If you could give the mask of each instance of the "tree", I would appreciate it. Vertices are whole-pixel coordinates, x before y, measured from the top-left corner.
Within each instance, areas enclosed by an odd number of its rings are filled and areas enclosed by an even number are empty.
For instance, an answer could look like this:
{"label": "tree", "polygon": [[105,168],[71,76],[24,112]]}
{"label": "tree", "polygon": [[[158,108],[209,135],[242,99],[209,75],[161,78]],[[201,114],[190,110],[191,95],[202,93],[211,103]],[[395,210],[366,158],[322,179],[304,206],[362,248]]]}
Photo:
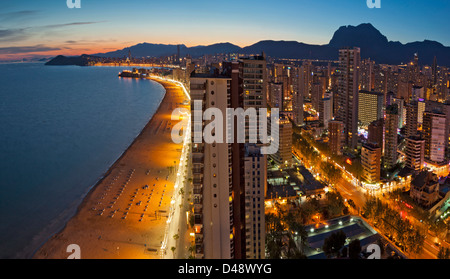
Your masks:
{"label": "tree", "polygon": [[331,218],[336,217],[342,215],[343,211],[345,207],[344,201],[340,193],[338,192],[328,192],[326,193],[327,211],[329,215],[328,218]]}
{"label": "tree", "polygon": [[287,259],[305,259],[306,257],[297,247],[295,244],[294,240],[290,237],[289,238],[287,248]]}
{"label": "tree", "polygon": [[359,256],[361,252],[361,244],[359,240],[360,239],[356,239],[350,242],[348,250],[349,250],[349,257],[352,259],[359,259]]}
{"label": "tree", "polygon": [[445,248],[441,246],[439,250],[437,258],[440,259],[450,259],[450,250],[449,248]]}
{"label": "tree", "polygon": [[272,259],[280,259],[281,255],[281,249],[283,245],[282,238],[283,234],[282,234],[285,228],[281,222],[281,218],[274,214],[270,213],[265,215],[266,225],[267,230],[266,241],[266,248],[267,258]]}
{"label": "tree", "polygon": [[335,185],[336,183],[342,175],[342,171],[334,166],[332,163],[328,162],[322,162],[320,166],[320,167],[322,170],[322,171],[327,178],[330,184]]}
{"label": "tree", "polygon": [[306,231],[304,226],[297,220],[296,216],[290,212],[283,218],[284,223],[285,222],[289,229],[292,235],[300,238],[300,242],[302,246],[306,246],[307,245],[307,241],[308,235]]}
{"label": "tree", "polygon": [[190,253],[189,259],[190,258],[195,258],[195,245],[191,245],[188,249],[188,250]]}
{"label": "tree", "polygon": [[356,206],[353,200],[351,199],[349,199],[348,202],[348,204],[351,208],[356,209]]}
{"label": "tree", "polygon": [[176,247],[172,246],[171,248],[172,254],[173,252],[173,256],[175,259],[175,253]]}
{"label": "tree", "polygon": [[273,237],[268,235],[266,238],[266,248],[267,258],[270,259],[280,259],[281,257],[281,251],[282,243],[277,239],[273,238]]}
{"label": "tree", "polygon": [[324,244],[322,248],[325,254],[329,258],[335,256],[333,257],[338,257],[339,255],[339,251],[341,250],[344,245],[346,240],[346,236],[345,233],[341,230],[337,232],[332,233],[329,237],[325,239]]}

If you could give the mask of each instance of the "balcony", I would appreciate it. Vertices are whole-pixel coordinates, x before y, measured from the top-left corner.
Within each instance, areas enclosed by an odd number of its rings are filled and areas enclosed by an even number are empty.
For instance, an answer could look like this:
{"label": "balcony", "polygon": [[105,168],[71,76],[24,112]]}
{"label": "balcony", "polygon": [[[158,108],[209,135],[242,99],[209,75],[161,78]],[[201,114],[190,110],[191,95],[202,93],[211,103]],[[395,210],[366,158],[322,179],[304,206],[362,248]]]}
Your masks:
{"label": "balcony", "polygon": [[194,195],[201,195],[203,194],[203,190],[202,187],[194,187],[193,192]]}
{"label": "balcony", "polygon": [[203,154],[204,153],[204,149],[203,145],[198,145],[197,147],[193,147],[192,149],[192,153],[199,153]]}
{"label": "balcony", "polygon": [[194,178],[193,180],[193,184],[196,185],[202,185],[203,183],[203,178]]}
{"label": "balcony", "polygon": [[198,195],[200,194],[196,195],[194,194],[193,202],[195,206],[197,204],[202,204],[203,200],[202,202],[202,195]]}
{"label": "balcony", "polygon": [[191,82],[190,89],[193,90],[206,90],[206,87],[204,83],[202,84],[192,84]]}
{"label": "balcony", "polygon": [[203,225],[203,219],[202,215],[194,215],[194,224],[197,225]]}
{"label": "balcony", "polygon": [[196,174],[203,174],[204,170],[204,168],[202,167],[194,167],[193,169],[193,173]]}
{"label": "balcony", "polygon": [[203,211],[202,208],[202,206],[197,204],[195,204],[194,207],[194,214],[197,215],[201,215]]}
{"label": "balcony", "polygon": [[204,159],[203,156],[201,157],[193,157],[192,159],[192,163],[195,164],[202,164],[204,163]]}
{"label": "balcony", "polygon": [[202,259],[204,255],[204,251],[203,244],[196,244],[196,251],[195,249],[196,253],[196,259]]}
{"label": "balcony", "polygon": [[203,243],[203,237],[201,236],[197,236],[196,234],[195,239],[195,244],[198,245],[202,245]]}

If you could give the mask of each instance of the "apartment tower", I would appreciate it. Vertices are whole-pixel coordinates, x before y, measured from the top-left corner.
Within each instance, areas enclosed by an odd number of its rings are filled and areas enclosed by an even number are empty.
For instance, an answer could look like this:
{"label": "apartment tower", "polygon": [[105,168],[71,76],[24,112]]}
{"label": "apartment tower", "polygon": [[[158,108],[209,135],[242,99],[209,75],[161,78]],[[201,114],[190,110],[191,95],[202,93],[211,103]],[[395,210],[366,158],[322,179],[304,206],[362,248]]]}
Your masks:
{"label": "apartment tower", "polygon": [[357,131],[358,125],[358,96],[359,98],[358,89],[359,83],[360,49],[358,48],[346,48],[339,50],[339,70],[340,72],[338,86],[338,108],[336,118],[336,120],[342,121],[344,125],[344,141],[345,145],[353,150],[356,148],[358,141],[358,135]]}

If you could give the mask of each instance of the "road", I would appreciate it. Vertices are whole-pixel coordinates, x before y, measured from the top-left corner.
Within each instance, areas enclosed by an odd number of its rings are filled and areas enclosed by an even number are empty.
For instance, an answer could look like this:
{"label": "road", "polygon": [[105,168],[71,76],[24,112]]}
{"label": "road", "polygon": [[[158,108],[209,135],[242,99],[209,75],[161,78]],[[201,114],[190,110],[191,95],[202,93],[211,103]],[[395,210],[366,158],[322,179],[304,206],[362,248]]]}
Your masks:
{"label": "road", "polygon": [[[357,186],[349,180],[352,178],[345,176],[347,176],[344,171],[342,176],[339,180],[334,186],[336,190],[340,192],[343,198],[347,200],[353,200],[356,206],[356,211],[355,213],[359,214],[363,208],[369,194],[366,190],[361,187]],[[423,248],[423,253],[413,257],[420,259],[436,259],[438,254],[439,250],[435,243],[436,238],[427,232],[426,237]],[[378,197],[385,202],[391,203],[391,201],[379,194]],[[299,155],[295,149],[293,153],[295,158],[300,161]],[[442,244],[445,248],[449,248],[450,246],[448,243],[443,242]],[[336,167],[341,168],[341,167],[333,162]],[[414,219],[415,223],[419,223],[419,221]]]}

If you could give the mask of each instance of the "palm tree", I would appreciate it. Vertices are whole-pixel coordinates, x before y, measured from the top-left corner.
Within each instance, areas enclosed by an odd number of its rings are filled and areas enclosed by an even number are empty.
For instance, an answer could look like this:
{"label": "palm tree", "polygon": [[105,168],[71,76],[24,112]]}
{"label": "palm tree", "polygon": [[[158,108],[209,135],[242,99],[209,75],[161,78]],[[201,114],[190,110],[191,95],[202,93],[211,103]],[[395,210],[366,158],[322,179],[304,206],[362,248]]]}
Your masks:
{"label": "palm tree", "polygon": [[340,231],[332,233],[328,238],[325,239],[325,240],[322,248],[326,256],[329,258],[333,256],[339,256],[339,252],[342,248],[344,246],[346,238],[347,238],[345,234],[342,230],[338,230]]}
{"label": "palm tree", "polygon": [[359,259],[359,255],[361,252],[361,247],[360,240],[358,239],[354,239],[356,240],[351,241],[348,248],[349,256],[352,259]]}
{"label": "palm tree", "polygon": [[189,253],[190,251],[191,256],[194,256],[195,249],[195,245],[191,245],[188,249]]}

